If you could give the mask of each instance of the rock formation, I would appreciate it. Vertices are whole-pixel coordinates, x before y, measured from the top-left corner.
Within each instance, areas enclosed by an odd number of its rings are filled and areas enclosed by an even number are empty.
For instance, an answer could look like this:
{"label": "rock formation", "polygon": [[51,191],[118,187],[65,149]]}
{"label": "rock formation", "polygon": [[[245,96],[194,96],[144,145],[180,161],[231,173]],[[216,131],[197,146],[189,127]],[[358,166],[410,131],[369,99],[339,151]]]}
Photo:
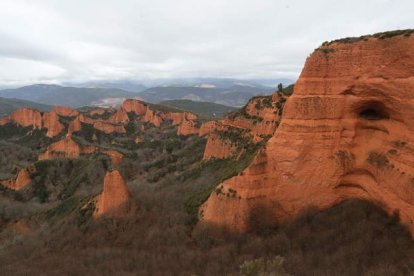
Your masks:
{"label": "rock formation", "polygon": [[160,115],[159,115],[154,111],[148,108],[143,119],[144,121],[152,124],[157,127],[159,127],[163,121]]}
{"label": "rock formation", "polygon": [[46,136],[50,137],[54,137],[61,133],[65,128],[61,123],[60,123],[58,114],[54,111],[50,112],[47,112],[42,115],[42,128],[46,128],[47,130]]}
{"label": "rock formation", "polygon": [[147,109],[147,105],[144,103],[138,100],[130,99],[128,99],[123,102],[122,107],[127,113],[131,112],[138,116],[144,115],[146,113]]}
{"label": "rock formation", "polygon": [[57,159],[64,158],[76,158],[83,154],[89,154],[95,152],[95,147],[90,146],[86,147],[82,146],[77,143],[72,139],[71,135],[67,135],[67,137],[61,140],[50,145],[45,152],[38,157],[39,160]]}
{"label": "rock formation", "polygon": [[118,109],[115,114],[112,115],[109,119],[110,122],[122,124],[126,124],[130,121],[128,115],[126,111],[122,107]]}
{"label": "rock formation", "polygon": [[180,122],[179,126],[178,124],[177,133],[179,135],[185,135],[198,134],[199,130],[196,126],[196,122],[191,120],[185,120],[181,122]]}
{"label": "rock formation", "polygon": [[208,137],[204,153],[203,160],[207,160],[211,158],[217,158],[222,159],[229,158],[236,155],[238,147],[230,141],[229,140],[221,139],[219,135],[213,134],[212,134],[208,136]]}
{"label": "rock formation", "polygon": [[173,126],[174,125],[180,125],[181,123],[189,121],[193,121],[197,119],[197,116],[194,114],[187,112],[168,112],[162,115],[163,119],[170,120],[171,120]]}
{"label": "rock formation", "polygon": [[128,215],[132,213],[136,207],[131,197],[131,195],[126,184],[118,170],[113,170],[106,173],[104,180],[104,184],[102,193],[96,198],[95,205],[95,210],[93,215],[96,219],[103,216],[108,217],[123,217]]}
{"label": "rock formation", "polygon": [[113,150],[100,150],[101,153],[108,155],[111,159],[113,164],[118,164],[122,162],[124,155],[121,153],[117,151]]}
{"label": "rock formation", "polygon": [[107,134],[116,133],[122,134],[127,132],[126,131],[123,125],[116,124],[108,122],[102,121],[96,121],[92,124],[94,128],[103,132]]}
{"label": "rock formation", "polygon": [[79,112],[74,110],[69,107],[65,106],[55,106],[52,111],[53,113],[54,111],[57,115],[65,117],[74,117],[79,115]]}
{"label": "rock formation", "polygon": [[2,181],[1,184],[13,190],[20,190],[26,187],[31,183],[31,179],[29,171],[26,169],[21,169],[15,178],[8,180]]}
{"label": "rock formation", "polygon": [[262,225],[272,225],[291,219],[309,206],[315,206],[322,209],[330,207],[348,198],[357,198],[371,201],[390,213],[397,212],[402,222],[414,233],[414,44],[414,35],[385,36],[380,38],[372,37],[327,43],[318,48],[307,60],[299,79],[295,86],[293,96],[289,98],[285,106],[282,121],[273,136],[256,156],[252,164],[239,175],[225,181],[211,195],[200,211],[201,220],[199,227],[211,225],[225,227],[232,231],[248,231],[259,220]]}
{"label": "rock formation", "polygon": [[41,129],[42,127],[42,116],[40,112],[34,109],[28,108],[21,108],[17,110],[10,114],[10,120],[15,123],[21,126],[26,127],[31,126],[34,128]]}

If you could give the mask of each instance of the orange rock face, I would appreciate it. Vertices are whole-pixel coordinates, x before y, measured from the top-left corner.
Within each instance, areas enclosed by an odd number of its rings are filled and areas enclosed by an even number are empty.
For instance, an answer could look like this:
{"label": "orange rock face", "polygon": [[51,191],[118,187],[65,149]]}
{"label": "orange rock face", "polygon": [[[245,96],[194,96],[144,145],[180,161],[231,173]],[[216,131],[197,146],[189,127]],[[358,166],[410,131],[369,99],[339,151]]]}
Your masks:
{"label": "orange rock face", "polygon": [[215,158],[223,159],[225,158],[229,158],[237,154],[237,146],[233,144],[228,140],[224,140],[219,137],[218,135],[212,134],[208,136],[206,147],[204,153],[203,160],[207,160],[214,157]]}
{"label": "orange rock face", "polygon": [[66,138],[59,141],[50,145],[47,149],[45,153],[41,154],[38,159],[41,160],[53,159],[66,158],[77,158],[83,153],[87,154],[95,152],[95,147],[83,147],[78,144],[74,141],[69,134]]}
{"label": "orange rock face", "polygon": [[12,113],[10,116],[10,120],[21,126],[25,127],[29,126],[33,126],[33,128],[41,129],[42,127],[42,116],[40,112],[36,110],[28,108],[20,108]]}
{"label": "orange rock face", "polygon": [[89,112],[89,115],[93,116],[97,115],[100,116],[106,113],[107,111],[107,109],[101,108],[97,108],[92,110]]}
{"label": "orange rock face", "polygon": [[200,213],[201,221],[199,226],[216,225],[240,232],[250,230],[252,218],[259,217],[263,224],[272,224],[291,219],[304,209],[312,205],[322,209],[328,208],[346,199],[353,198],[368,200],[375,203],[390,213],[397,211],[402,222],[414,233],[414,93],[414,36],[400,36],[382,39],[370,38],[352,43],[331,43],[316,50],[307,60],[293,93],[286,103],[281,123],[274,135],[257,155],[252,164],[239,175],[223,182],[202,207]]}
{"label": "orange rock face", "polygon": [[52,111],[53,113],[54,111],[57,115],[65,117],[74,117],[79,115],[79,112],[74,110],[69,107],[65,106],[55,106]]}
{"label": "orange rock face", "polygon": [[59,118],[58,114],[53,111],[51,112],[47,112],[42,115],[43,127],[47,129],[47,133],[45,134],[49,137],[53,137],[56,136],[61,133],[64,129],[64,126],[59,122]]}
{"label": "orange rock face", "polygon": [[148,122],[152,124],[157,127],[159,127],[162,123],[163,120],[162,119],[156,112],[148,108],[143,119],[145,121],[143,122]]}
{"label": "orange rock face", "polygon": [[126,111],[121,107],[122,108],[118,109],[116,113],[112,115],[109,119],[110,122],[117,123],[126,124],[130,121],[128,115]]}
{"label": "orange rock face", "polygon": [[196,126],[196,121],[186,120],[182,122],[181,122],[178,127],[177,130],[177,134],[180,135],[185,135],[198,134],[199,130]]}
{"label": "orange rock face", "polygon": [[112,158],[111,159],[113,164],[118,164],[122,162],[124,155],[117,151],[113,150],[101,150],[102,153],[107,155]]}
{"label": "orange rock face", "polygon": [[20,190],[26,187],[31,183],[31,179],[29,171],[27,169],[24,169],[20,170],[15,179],[13,179],[4,181],[3,180],[1,184],[13,190]]}
{"label": "orange rock face", "polygon": [[127,132],[126,131],[123,125],[120,125],[112,123],[101,121],[97,121],[93,123],[93,127],[96,129],[101,131],[107,134],[114,133],[118,133],[122,134]]}
{"label": "orange rock face", "polygon": [[219,122],[217,121],[209,121],[202,124],[199,130],[199,136],[204,136],[215,131],[217,129],[218,129]]}
{"label": "orange rock face", "polygon": [[147,110],[147,105],[142,102],[138,100],[130,99],[128,99],[123,102],[122,107],[125,111],[129,113],[130,112],[134,113],[138,116],[143,115],[145,114]]}
{"label": "orange rock face", "polygon": [[171,120],[173,125],[178,125],[186,121],[192,121],[197,119],[197,116],[194,114],[186,112],[168,112],[162,115],[163,119]]}
{"label": "orange rock face", "polygon": [[109,217],[123,217],[128,215],[132,212],[134,208],[134,204],[131,198],[131,195],[126,184],[118,170],[113,170],[106,173],[104,180],[104,185],[102,193],[97,197],[95,205],[95,211],[93,215],[96,218],[104,216]]}
{"label": "orange rock face", "polygon": [[70,122],[68,129],[68,135],[70,135],[76,132],[81,131],[82,127],[82,125],[81,123],[82,121],[79,114],[72,122]]}

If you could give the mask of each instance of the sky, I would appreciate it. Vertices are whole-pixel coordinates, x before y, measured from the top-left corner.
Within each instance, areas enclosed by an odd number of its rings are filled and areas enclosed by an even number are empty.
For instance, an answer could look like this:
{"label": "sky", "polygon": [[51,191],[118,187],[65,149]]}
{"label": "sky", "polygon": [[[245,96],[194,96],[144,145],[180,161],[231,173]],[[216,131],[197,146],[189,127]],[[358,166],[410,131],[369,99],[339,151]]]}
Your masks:
{"label": "sky", "polygon": [[356,36],[389,30],[414,28],[414,0],[350,0],[343,1],[314,0],[310,1],[278,0],[73,0],[0,0],[0,86],[13,86],[34,83],[60,83],[68,81],[175,78],[190,77],[213,77],[251,79],[258,78],[288,78],[294,80],[298,77],[307,56],[323,42],[343,37]]}

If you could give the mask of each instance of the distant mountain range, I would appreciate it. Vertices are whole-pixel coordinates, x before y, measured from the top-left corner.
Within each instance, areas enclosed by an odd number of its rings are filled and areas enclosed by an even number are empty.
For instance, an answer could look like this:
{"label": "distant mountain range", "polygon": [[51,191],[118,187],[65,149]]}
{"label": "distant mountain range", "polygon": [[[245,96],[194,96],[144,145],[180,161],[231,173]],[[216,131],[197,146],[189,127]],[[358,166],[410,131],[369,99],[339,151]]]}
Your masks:
{"label": "distant mountain range", "polygon": [[[66,86],[46,84],[36,84],[17,88],[0,90],[0,97],[17,99],[29,101],[47,105],[66,105],[74,108],[93,105],[102,106],[115,106],[119,104],[126,98],[138,98],[148,102],[157,104],[164,101],[177,100],[186,100],[208,102],[230,106],[238,107],[242,106],[252,97],[258,95],[267,95],[272,93],[276,88],[267,86],[261,84],[271,80],[245,80],[229,79],[207,78],[195,78],[193,79],[170,79],[146,81],[145,85],[137,81],[102,81],[72,84],[74,86]],[[276,83],[291,83],[291,81],[284,79],[272,80]],[[146,89],[146,87],[156,85],[157,86]]]}
{"label": "distant mountain range", "polygon": [[52,106],[47,105],[25,100],[9,98],[1,98],[0,96],[0,117],[7,115],[16,110],[25,107],[34,108],[40,111],[50,111],[52,108]]}
{"label": "distant mountain range", "polygon": [[276,88],[277,84],[281,83],[286,86],[293,83],[294,81],[285,78],[277,79],[246,79],[246,80],[230,78],[168,78],[164,79],[133,80],[106,80],[100,81],[78,82],[70,82],[64,83],[64,86],[94,88],[116,88],[136,93],[144,91],[148,88],[159,87],[188,87],[223,88],[229,88],[237,85],[242,86]]}
{"label": "distant mountain range", "polygon": [[64,105],[72,107],[79,107],[89,105],[107,105],[116,104],[126,98],[133,98],[137,96],[137,94],[119,89],[95,88],[85,88],[67,87],[56,85],[37,84],[35,85],[25,86],[20,88],[12,89],[0,90],[0,97],[21,99],[49,105]]}
{"label": "distant mountain range", "polygon": [[180,99],[209,102],[230,106],[241,107],[252,97],[258,95],[266,95],[271,94],[274,90],[270,88],[262,87],[253,87],[236,85],[229,88],[217,88],[195,87],[156,87],[148,89],[146,91],[139,93],[139,97],[146,101],[153,103],[159,103],[164,101]]}
{"label": "distant mountain range", "polygon": [[161,105],[167,106],[186,111],[188,111],[207,117],[222,117],[230,112],[237,110],[237,108],[209,102],[197,102],[189,100],[172,100],[168,101],[160,102]]}

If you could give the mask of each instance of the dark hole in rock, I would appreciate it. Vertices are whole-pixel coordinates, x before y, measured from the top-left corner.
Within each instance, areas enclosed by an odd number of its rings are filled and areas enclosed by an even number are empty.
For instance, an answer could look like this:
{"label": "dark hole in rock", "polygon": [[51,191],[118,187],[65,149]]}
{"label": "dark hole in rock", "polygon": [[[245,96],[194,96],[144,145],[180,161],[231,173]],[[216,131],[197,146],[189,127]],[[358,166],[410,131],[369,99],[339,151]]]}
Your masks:
{"label": "dark hole in rock", "polygon": [[360,117],[369,120],[375,120],[388,119],[388,115],[385,113],[377,109],[373,108],[365,108],[367,109],[363,109],[359,114]]}

